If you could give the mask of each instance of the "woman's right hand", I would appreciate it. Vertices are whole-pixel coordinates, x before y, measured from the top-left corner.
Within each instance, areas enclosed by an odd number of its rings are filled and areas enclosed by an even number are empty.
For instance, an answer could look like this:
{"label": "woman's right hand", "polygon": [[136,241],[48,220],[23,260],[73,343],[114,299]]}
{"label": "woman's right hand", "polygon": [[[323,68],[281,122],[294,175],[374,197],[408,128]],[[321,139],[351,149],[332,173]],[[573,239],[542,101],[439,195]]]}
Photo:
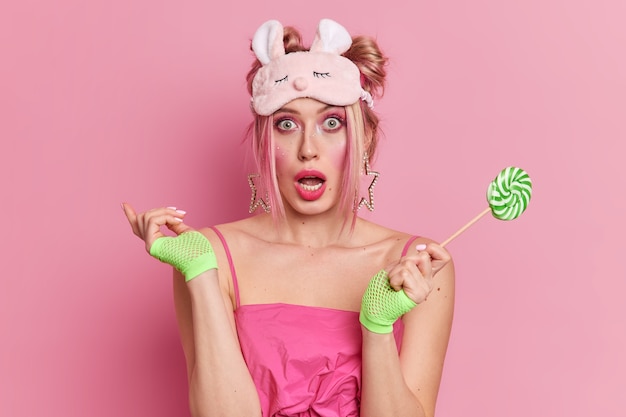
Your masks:
{"label": "woman's right hand", "polygon": [[122,207],[134,234],[144,241],[146,250],[149,254],[153,243],[159,238],[165,236],[161,228],[164,226],[178,235],[187,231],[193,230],[191,227],[186,225],[183,221],[186,213],[173,207],[159,208],[153,209],[137,214],[133,207],[127,203],[123,203]]}

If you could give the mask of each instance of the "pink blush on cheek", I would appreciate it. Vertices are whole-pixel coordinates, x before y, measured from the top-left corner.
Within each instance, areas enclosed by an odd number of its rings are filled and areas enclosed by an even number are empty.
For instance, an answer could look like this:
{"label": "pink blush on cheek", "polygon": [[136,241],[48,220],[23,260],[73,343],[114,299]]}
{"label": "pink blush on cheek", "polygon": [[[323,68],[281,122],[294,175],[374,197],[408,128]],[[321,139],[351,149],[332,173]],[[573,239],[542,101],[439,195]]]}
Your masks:
{"label": "pink blush on cheek", "polygon": [[287,154],[285,150],[278,146],[275,149],[274,155],[275,161],[275,165],[278,175],[282,170],[283,168],[289,164]]}
{"label": "pink blush on cheek", "polygon": [[275,151],[275,156],[277,164],[278,164],[278,162],[285,159],[286,155],[285,151],[280,148],[280,146],[276,146]]}
{"label": "pink blush on cheek", "polygon": [[329,159],[331,163],[336,169],[340,170],[344,167],[344,163],[346,152],[346,145],[345,143],[340,146],[334,147],[329,150],[328,155]]}

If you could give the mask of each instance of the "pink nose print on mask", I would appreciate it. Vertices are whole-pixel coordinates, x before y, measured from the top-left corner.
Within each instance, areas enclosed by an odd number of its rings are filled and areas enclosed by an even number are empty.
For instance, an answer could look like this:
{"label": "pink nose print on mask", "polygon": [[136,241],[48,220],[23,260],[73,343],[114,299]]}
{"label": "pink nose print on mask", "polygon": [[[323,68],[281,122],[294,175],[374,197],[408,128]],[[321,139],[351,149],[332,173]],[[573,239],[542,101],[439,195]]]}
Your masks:
{"label": "pink nose print on mask", "polygon": [[298,91],[305,91],[308,87],[308,82],[305,78],[301,77],[299,77],[294,80],[294,88]]}

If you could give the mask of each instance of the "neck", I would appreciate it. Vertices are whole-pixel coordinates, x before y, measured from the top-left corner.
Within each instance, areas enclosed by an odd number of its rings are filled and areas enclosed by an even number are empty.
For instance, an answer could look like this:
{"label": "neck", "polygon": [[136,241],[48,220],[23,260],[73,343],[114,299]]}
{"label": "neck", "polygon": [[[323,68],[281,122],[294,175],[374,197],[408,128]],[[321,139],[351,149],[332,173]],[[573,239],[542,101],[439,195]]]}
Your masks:
{"label": "neck", "polygon": [[352,236],[351,217],[344,218],[341,213],[336,212],[330,213],[331,212],[313,215],[304,215],[300,213],[286,213],[285,218],[280,221],[277,230],[277,241],[313,247],[323,247],[342,244]]}

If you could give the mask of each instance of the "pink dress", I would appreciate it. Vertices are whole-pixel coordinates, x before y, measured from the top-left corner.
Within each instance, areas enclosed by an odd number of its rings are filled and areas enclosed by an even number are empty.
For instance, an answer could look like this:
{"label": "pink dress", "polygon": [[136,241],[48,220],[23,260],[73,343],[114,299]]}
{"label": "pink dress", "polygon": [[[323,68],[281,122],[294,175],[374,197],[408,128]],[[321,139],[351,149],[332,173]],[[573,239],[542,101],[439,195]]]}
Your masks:
{"label": "pink dress", "polygon": [[[264,417],[350,417],[359,416],[361,377],[361,329],[358,312],[287,304],[266,304],[240,305],[239,291],[233,261],[225,239],[216,228],[212,228],[221,240],[227,255],[232,276],[236,301],[235,318],[238,335],[243,355],[258,392]],[[402,321],[398,320],[394,325],[394,336],[399,350],[403,331]],[[412,237],[405,246],[402,255],[406,254],[408,246],[416,237]]]}

